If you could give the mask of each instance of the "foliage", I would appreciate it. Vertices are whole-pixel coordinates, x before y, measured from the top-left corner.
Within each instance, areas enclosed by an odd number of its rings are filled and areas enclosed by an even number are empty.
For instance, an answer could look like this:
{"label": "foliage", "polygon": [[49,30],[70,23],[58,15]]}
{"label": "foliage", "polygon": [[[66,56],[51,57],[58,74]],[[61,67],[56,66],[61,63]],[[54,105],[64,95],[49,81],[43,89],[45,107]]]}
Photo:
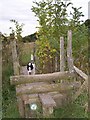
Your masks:
{"label": "foliage", "polygon": [[11,19],[13,20],[9,20],[13,23],[14,23],[15,27],[15,31],[12,27],[8,28],[11,29],[13,34],[14,34],[17,39],[17,40],[21,41],[22,39],[21,32],[22,34],[22,29],[24,24],[22,22],[21,26],[18,22],[18,21]]}
{"label": "foliage", "polygon": [[80,18],[84,16],[82,12],[79,11],[82,7],[77,8],[73,7],[72,8],[73,12],[70,12],[70,15],[72,15],[72,18],[70,20],[70,27],[71,25],[70,29],[73,29],[71,30],[76,29],[76,27],[80,26],[80,25],[83,21],[84,20],[80,20],[82,19]]}
{"label": "foliage", "polygon": [[83,71],[87,73],[85,74],[88,74],[88,30],[86,26],[84,25],[86,24],[82,24],[82,25],[77,27],[77,28],[73,30],[73,34],[72,38],[73,36],[72,46],[73,50],[71,51],[73,51],[74,63],[75,65]]}
{"label": "foliage", "polygon": [[[38,20],[37,20],[39,23],[38,42],[36,42],[37,46],[37,56],[39,57],[39,61],[42,67],[43,67],[42,64],[43,64],[47,61],[47,57],[48,57],[48,61],[51,61],[49,57],[49,56],[53,58],[57,53],[58,57],[60,55],[58,54],[60,49],[59,48],[59,44],[60,44],[59,40],[62,35],[65,39],[65,45],[66,47],[67,32],[70,28],[73,32],[73,34],[75,33],[77,37],[77,40],[76,37],[73,41],[75,47],[74,48],[77,46],[78,39],[81,39],[78,41],[80,41],[78,45],[80,47],[84,47],[81,45],[85,42],[86,45],[88,43],[84,40],[88,37],[84,36],[86,34],[86,28],[80,23],[84,22],[80,18],[84,16],[82,12],[80,12],[81,8],[82,7],[77,8],[73,7],[71,2],[67,2],[56,0],[44,0],[43,2],[43,0],[39,2],[34,2],[35,4],[36,5],[32,7],[32,10],[38,18]],[[73,12],[69,14],[68,11],[67,11],[70,6],[73,11]],[[78,38],[77,34],[81,36]],[[48,43],[48,49],[46,46]],[[82,48],[79,48],[79,52],[80,50]],[[44,50],[47,49],[47,52]],[[79,30],[81,29],[82,31]],[[49,48],[49,52],[48,50]],[[84,35],[83,34],[84,32]]]}

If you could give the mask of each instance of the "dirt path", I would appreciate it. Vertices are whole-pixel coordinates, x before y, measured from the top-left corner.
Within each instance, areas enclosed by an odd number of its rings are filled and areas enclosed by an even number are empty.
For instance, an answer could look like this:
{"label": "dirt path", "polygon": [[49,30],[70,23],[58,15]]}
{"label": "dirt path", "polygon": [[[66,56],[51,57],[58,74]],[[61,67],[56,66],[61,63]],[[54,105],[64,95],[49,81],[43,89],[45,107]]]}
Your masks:
{"label": "dirt path", "polygon": [[27,66],[22,66],[20,72],[21,75],[28,75]]}

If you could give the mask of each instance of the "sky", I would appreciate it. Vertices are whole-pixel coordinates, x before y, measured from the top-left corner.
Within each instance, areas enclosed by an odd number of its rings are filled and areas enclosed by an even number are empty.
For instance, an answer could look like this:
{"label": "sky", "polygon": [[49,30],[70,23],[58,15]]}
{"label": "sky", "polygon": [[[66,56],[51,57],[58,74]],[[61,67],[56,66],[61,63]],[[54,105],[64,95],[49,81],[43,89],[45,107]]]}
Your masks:
{"label": "sky", "polygon": [[[36,1],[34,0],[0,0],[0,32],[4,33],[2,34],[6,33],[7,35],[11,33],[11,30],[8,28],[13,27],[14,27],[14,24],[9,21],[12,19],[13,19],[17,20],[20,24],[22,23],[24,24],[23,29],[22,36],[24,36],[32,34],[37,31],[37,28],[36,28],[38,25],[37,18],[36,18],[34,13],[31,10],[33,4],[34,6],[33,1]],[[82,19],[85,21],[87,18],[88,20],[88,3],[90,0],[71,0],[72,4],[73,2],[74,7],[82,7],[81,12],[83,12],[84,16]],[[36,0],[37,2],[41,0]]]}

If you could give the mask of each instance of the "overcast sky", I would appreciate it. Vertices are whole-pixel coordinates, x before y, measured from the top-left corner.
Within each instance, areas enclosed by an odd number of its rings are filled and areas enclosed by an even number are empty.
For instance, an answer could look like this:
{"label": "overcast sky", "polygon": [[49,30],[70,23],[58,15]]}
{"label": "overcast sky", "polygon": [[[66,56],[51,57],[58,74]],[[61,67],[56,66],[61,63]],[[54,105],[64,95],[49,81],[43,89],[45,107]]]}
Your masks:
{"label": "overcast sky", "polygon": [[[0,0],[0,32],[8,34],[12,31],[9,30],[9,27],[13,26],[13,23],[10,22],[11,19],[15,19],[16,20],[20,23],[24,23],[25,24],[23,28],[23,32],[22,34],[23,36],[32,34],[33,33],[37,31],[36,27],[38,26],[37,18],[35,17],[33,11],[32,13],[31,8],[33,4],[33,2],[31,2],[36,0]],[[86,20],[88,17],[88,3],[90,0],[71,0],[72,4],[73,2],[74,7],[82,7],[81,12],[83,12],[84,16],[85,15],[83,19],[84,20]],[[37,0],[35,1],[39,1],[41,0]]]}

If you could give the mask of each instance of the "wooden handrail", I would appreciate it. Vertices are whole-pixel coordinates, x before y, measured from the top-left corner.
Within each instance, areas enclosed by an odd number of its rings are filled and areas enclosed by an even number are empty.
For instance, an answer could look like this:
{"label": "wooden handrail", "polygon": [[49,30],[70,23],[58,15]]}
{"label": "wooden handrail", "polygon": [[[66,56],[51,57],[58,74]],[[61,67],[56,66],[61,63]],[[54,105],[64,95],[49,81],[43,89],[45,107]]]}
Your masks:
{"label": "wooden handrail", "polygon": [[67,71],[63,72],[58,72],[46,74],[42,74],[30,75],[26,75],[12,76],[10,77],[10,81],[12,85],[16,85],[29,83],[38,82],[47,82],[54,81],[59,79],[63,79],[64,78],[65,79],[66,77],[66,79],[70,77],[75,75],[74,72],[71,73]]}
{"label": "wooden handrail", "polygon": [[74,67],[74,68],[77,74],[81,76],[83,79],[88,80],[88,76],[75,66]]}

